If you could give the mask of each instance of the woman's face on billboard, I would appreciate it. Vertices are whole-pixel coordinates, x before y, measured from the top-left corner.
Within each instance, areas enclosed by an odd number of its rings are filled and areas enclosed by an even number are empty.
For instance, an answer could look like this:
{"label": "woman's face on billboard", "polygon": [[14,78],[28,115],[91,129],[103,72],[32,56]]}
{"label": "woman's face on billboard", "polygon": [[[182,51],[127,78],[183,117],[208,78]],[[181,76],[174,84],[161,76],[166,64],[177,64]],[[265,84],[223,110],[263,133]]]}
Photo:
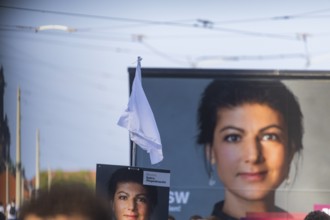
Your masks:
{"label": "woman's face on billboard", "polygon": [[226,198],[231,197],[239,198],[245,200],[261,200],[266,199],[270,192],[276,189],[287,176],[291,159],[287,149],[287,129],[282,117],[278,112],[266,105],[254,103],[247,103],[231,108],[226,108],[218,110],[217,117],[217,123],[214,132],[214,137],[212,147],[212,155],[211,159],[213,163],[216,163],[218,175],[226,188]]}
{"label": "woman's face on billboard", "polygon": [[115,216],[116,216],[116,220],[145,220],[149,219],[149,201],[146,189],[140,184],[132,182],[126,182],[124,183],[118,183],[113,202],[113,208]]}

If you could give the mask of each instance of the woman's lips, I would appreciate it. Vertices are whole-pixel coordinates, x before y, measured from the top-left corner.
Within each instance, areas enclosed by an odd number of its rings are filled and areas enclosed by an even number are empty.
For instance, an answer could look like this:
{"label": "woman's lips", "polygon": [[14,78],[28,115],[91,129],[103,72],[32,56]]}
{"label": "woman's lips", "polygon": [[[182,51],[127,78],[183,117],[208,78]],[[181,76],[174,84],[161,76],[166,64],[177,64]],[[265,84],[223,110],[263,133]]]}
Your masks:
{"label": "woman's lips", "polygon": [[264,179],[266,177],[267,171],[262,171],[260,172],[242,172],[238,173],[238,176],[244,179],[244,180],[251,181],[260,181]]}
{"label": "woman's lips", "polygon": [[137,215],[133,214],[125,214],[127,215],[123,215],[128,219],[133,219],[131,220],[137,219]]}

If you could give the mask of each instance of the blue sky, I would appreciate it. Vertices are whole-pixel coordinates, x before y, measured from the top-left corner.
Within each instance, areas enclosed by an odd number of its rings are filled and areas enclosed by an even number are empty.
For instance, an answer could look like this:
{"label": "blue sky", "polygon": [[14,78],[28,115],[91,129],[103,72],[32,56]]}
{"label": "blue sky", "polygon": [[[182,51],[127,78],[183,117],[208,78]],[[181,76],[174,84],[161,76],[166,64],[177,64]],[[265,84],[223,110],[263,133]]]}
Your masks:
{"label": "blue sky", "polygon": [[[21,87],[22,162],[28,178],[35,176],[35,161],[36,129],[40,130],[41,159],[40,164],[42,169],[78,170],[83,169],[94,170],[97,163],[129,165],[129,149],[128,132],[115,124],[128,103],[128,67],[135,67],[137,55],[142,57],[142,67],[178,68],[261,69],[330,70],[330,2],[326,0],[308,1],[260,1],[256,0],[212,1],[167,1],[159,2],[143,0],[137,1],[98,1],[93,3],[86,1],[0,1],[0,63],[3,67],[7,85],[5,89],[5,112],[8,116],[12,139],[11,154],[15,161],[16,131],[16,88]],[[76,30],[72,32],[56,30],[34,31],[42,25],[65,25]]]}

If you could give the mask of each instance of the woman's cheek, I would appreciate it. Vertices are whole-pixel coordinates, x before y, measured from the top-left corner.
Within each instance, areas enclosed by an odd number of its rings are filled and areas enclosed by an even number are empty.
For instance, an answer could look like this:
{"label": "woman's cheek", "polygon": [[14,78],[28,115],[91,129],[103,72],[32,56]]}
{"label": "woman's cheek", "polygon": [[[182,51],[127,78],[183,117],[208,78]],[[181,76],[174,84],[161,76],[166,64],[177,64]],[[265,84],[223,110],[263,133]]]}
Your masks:
{"label": "woman's cheek", "polygon": [[241,153],[237,148],[236,146],[231,146],[228,144],[223,144],[220,146],[218,146],[216,153],[217,161],[221,163],[222,160],[222,162],[227,161],[225,162],[235,161],[239,158]]}

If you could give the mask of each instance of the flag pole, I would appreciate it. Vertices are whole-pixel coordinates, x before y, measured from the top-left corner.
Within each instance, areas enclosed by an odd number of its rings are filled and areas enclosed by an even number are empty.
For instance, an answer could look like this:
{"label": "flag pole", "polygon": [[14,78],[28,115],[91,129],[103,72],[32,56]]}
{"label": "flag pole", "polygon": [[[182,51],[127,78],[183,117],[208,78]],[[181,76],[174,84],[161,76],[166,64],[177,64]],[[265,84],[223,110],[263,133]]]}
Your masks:
{"label": "flag pole", "polygon": [[132,159],[131,162],[131,166],[136,167],[136,144],[137,143],[133,142],[131,155]]}

